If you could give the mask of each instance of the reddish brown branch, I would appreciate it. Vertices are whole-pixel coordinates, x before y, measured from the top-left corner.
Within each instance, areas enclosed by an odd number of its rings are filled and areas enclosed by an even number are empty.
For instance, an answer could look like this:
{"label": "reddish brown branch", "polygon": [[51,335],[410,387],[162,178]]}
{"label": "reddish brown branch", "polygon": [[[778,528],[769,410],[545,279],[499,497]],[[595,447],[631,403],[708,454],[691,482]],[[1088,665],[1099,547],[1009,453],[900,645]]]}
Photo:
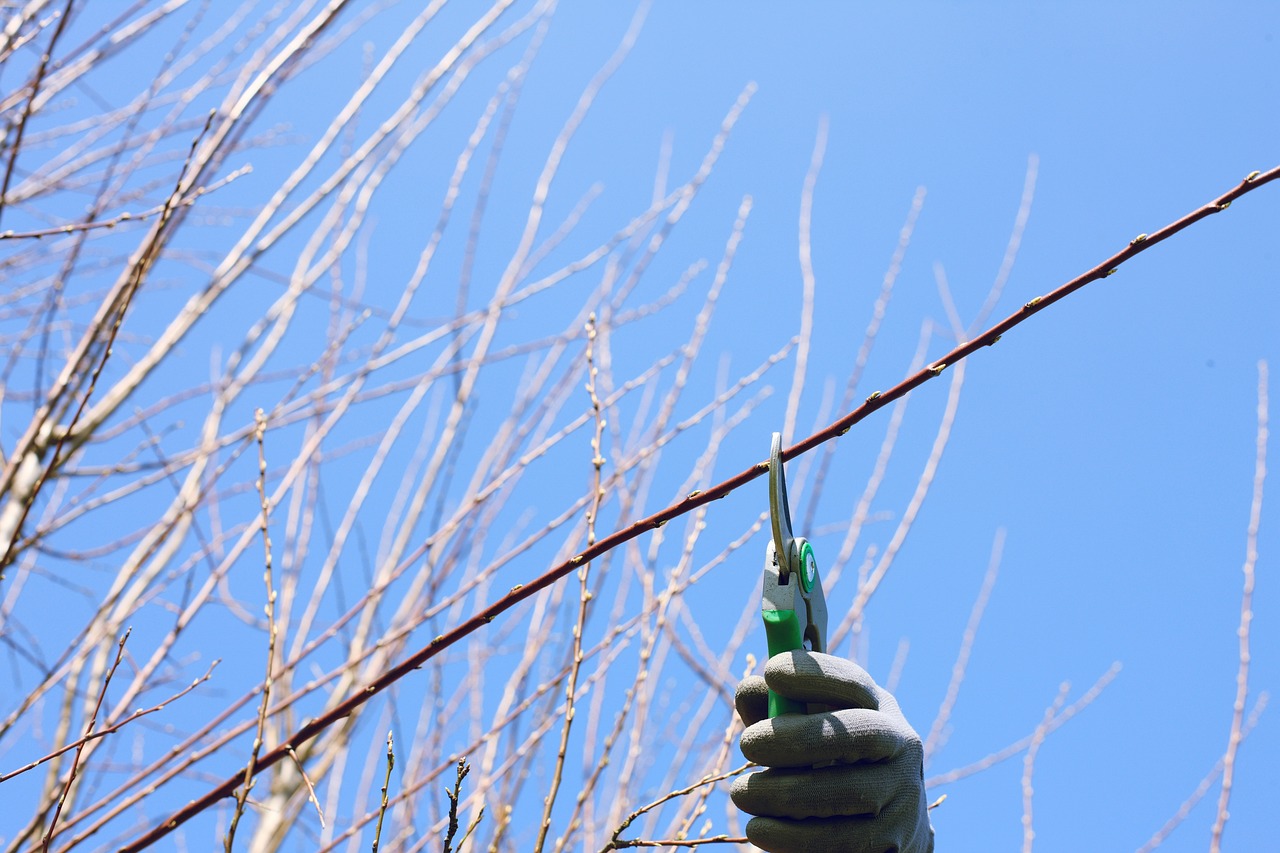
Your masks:
{"label": "reddish brown branch", "polygon": [[[633,539],[699,507],[722,498],[768,471],[768,461],[762,461],[706,490],[695,491],[682,500],[604,538],[571,559],[556,566],[526,584],[514,586],[507,595],[429,643],[330,710],[301,727],[288,740],[260,757],[255,772],[260,772],[288,756],[289,750],[314,738],[336,722],[349,716],[368,700],[519,603],[544,590],[585,563],[595,559]],[[1280,177],[1280,165],[1265,172],[1254,172],[1229,191],[1157,231],[1134,238],[1125,248],[1044,296],[1033,298],[1015,313],[883,392],[872,393],[860,407],[782,452],[783,460],[790,460],[848,432],[855,424],[905,395],[982,348],[994,344],[1009,330],[1088,284],[1112,275],[1121,264],[1204,218],[1226,209],[1236,199]],[[140,837],[120,848],[120,853],[143,850],[201,812],[234,793],[243,776],[238,773],[187,804]]]}

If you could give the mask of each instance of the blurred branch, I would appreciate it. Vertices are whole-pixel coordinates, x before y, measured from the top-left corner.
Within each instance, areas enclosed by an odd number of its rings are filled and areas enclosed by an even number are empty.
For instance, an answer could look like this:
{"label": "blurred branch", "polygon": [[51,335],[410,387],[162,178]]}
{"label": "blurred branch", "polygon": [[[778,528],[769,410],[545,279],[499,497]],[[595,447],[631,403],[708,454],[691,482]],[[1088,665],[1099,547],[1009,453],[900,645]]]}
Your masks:
{"label": "blurred branch", "polygon": [[1032,782],[1035,761],[1055,718],[1060,712],[1070,688],[1069,683],[1063,682],[1052,704],[1046,709],[1043,719],[1034,732],[1024,758],[1024,767],[1021,782],[1023,805],[1022,823],[1023,831],[1023,840],[1022,853],[1032,853],[1035,834],[1033,827],[1032,809],[1034,792]]}
{"label": "blurred branch", "polygon": [[[1035,740],[1037,734],[1033,732],[1020,740],[973,763],[925,780],[926,787],[931,787],[951,783],[985,770],[1029,748]],[[1045,727],[1044,735],[1051,733],[1092,703],[1120,672],[1121,666],[1117,661],[1079,699],[1054,714]]]}
{"label": "blurred branch", "polygon": [[1258,368],[1256,449],[1252,500],[1247,532],[1245,560],[1243,566],[1243,587],[1238,631],[1239,657],[1236,693],[1228,745],[1222,763],[1222,784],[1211,838],[1210,853],[1219,853],[1226,822],[1233,782],[1236,756],[1243,737],[1242,728],[1248,692],[1249,665],[1251,660],[1250,645],[1250,630],[1252,619],[1252,601],[1255,582],[1255,568],[1258,556],[1258,536],[1261,518],[1266,471],[1269,414],[1268,397],[1268,367],[1266,361],[1259,361]]}
{"label": "blurred branch", "polygon": [[[880,290],[872,308],[872,316],[864,332],[863,337],[847,380],[839,408],[846,411],[852,405],[856,391],[873,349],[920,214],[922,210],[926,194],[925,187],[917,187],[906,218],[900,229],[898,241],[882,280]],[[816,510],[833,457],[836,446],[829,444],[823,450],[814,480],[814,485],[809,499],[804,522],[800,529],[813,530]]]}
{"label": "blurred branch", "polygon": [[[1220,756],[1215,765],[1202,779],[1197,787],[1180,806],[1173,816],[1161,826],[1143,846],[1136,853],[1149,853],[1158,848],[1177,827],[1182,823],[1222,774],[1225,762],[1225,756]],[[1248,737],[1256,725],[1269,700],[1269,694],[1265,692],[1260,693],[1241,729],[1240,738],[1241,744]]]}
{"label": "blurred branch", "polygon": [[822,167],[828,137],[828,122],[825,115],[820,118],[809,167],[802,188],[798,229],[798,248],[802,285],[799,337],[792,380],[784,415],[782,443],[790,442],[794,436],[796,421],[807,374],[809,352],[813,337],[813,325],[816,282],[812,259],[812,212],[815,187]]}
{"label": "blurred branch", "polygon": [[1002,527],[996,533],[987,570],[984,576],[978,597],[971,610],[945,696],[924,743],[924,760],[926,765],[945,744],[947,727],[967,669],[968,662],[980,623],[998,574],[1005,540],[1005,531]]}

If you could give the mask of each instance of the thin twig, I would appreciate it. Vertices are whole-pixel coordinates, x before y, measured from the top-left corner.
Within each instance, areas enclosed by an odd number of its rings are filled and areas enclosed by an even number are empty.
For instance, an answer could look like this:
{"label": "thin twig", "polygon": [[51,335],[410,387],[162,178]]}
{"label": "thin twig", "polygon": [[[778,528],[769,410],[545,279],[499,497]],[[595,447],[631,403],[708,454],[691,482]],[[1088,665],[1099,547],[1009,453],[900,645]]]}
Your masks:
{"label": "thin twig", "polygon": [[[272,573],[272,549],[269,531],[269,517],[270,505],[265,486],[267,467],[265,452],[266,416],[260,407],[255,412],[255,435],[258,448],[258,469],[257,486],[260,502],[260,528],[264,550],[264,580],[266,595],[264,608],[267,619],[268,641],[266,668],[262,689],[256,730],[250,757],[244,772],[243,786],[236,795],[236,801],[224,844],[225,853],[233,853],[234,836],[254,782],[254,772],[263,745],[274,676],[275,654],[277,631],[275,616],[275,591]],[[293,746],[285,744],[287,752],[293,755]]]}
{"label": "thin twig", "polygon": [[631,840],[621,840],[614,846],[618,849],[640,847],[686,847],[691,848],[711,844],[749,844],[749,839],[742,837],[732,837],[725,835],[719,835],[697,839]]}
{"label": "thin twig", "polygon": [[[931,788],[963,779],[983,771],[1018,754],[1029,747],[1034,738],[1034,733],[1028,735],[1016,742],[973,763],[925,780],[926,787]],[[1046,733],[1050,733],[1063,725],[1071,718],[1091,704],[1121,671],[1120,663],[1115,663],[1081,697],[1054,716]]]}
{"label": "thin twig", "polygon": [[930,452],[911,497],[889,542],[865,581],[860,580],[856,594],[848,612],[830,636],[832,647],[836,646],[848,631],[860,625],[866,606],[885,578],[908,535],[929,493],[949,440],[957,411],[967,366],[962,363],[953,372],[947,400]]}
{"label": "thin twig", "polygon": [[[836,584],[854,553],[864,528],[871,515],[871,508],[882,486],[901,431],[910,397],[904,397],[896,402],[892,410],[872,469],[844,527],[840,548],[830,567],[826,580],[828,587]],[[929,345],[934,335],[934,322],[926,319],[921,325],[916,349],[912,357],[910,370],[914,371],[924,364]],[[867,549],[864,561],[858,572],[858,587],[863,584],[878,551],[874,545]],[[833,649],[840,638],[834,634],[830,637]],[[854,635],[856,645],[858,627]]]}
{"label": "thin twig", "polygon": [[927,764],[944,743],[944,734],[960,690],[977,632],[999,570],[1006,532],[1001,528],[996,533],[987,570],[977,599],[973,605],[945,696],[924,743],[924,759]]}
{"label": "thin twig", "polygon": [[1015,220],[998,273],[981,308],[969,327],[970,331],[975,331],[985,323],[997,304],[1012,272],[1031,211],[1037,181],[1039,158],[1035,153],[1029,155],[1025,174],[1023,191]]}
{"label": "thin twig", "polygon": [[[582,784],[566,833],[557,840],[557,853],[564,849],[572,833],[578,826],[589,796],[596,786],[610,760],[611,752],[620,734],[634,700],[638,685],[634,683],[626,691],[622,707],[615,716],[614,724],[604,739],[594,766]],[[767,517],[765,512],[737,539],[732,542],[708,565],[693,575],[676,574],[683,579],[681,584],[686,589],[719,562],[727,561],[752,538],[758,533]],[[748,663],[745,674],[749,674],[755,667],[755,658],[748,654]],[[666,606],[665,602],[674,596],[667,596],[651,605],[656,609]],[[647,653],[642,650],[641,659],[647,659]]]}
{"label": "thin twig", "polygon": [[[384,819],[389,803],[388,794],[391,777],[395,762],[393,743],[393,733],[389,730],[386,742],[387,746],[386,753],[386,770],[381,791],[380,802],[372,847],[373,853],[378,852]],[[461,778],[461,768],[459,772]]]}
{"label": "thin twig", "polygon": [[784,445],[793,439],[800,401],[805,381],[812,336],[816,282],[812,259],[812,210],[815,187],[823,162],[827,139],[828,123],[825,115],[820,119],[809,166],[803,183],[798,228],[798,251],[802,282],[802,293],[799,334],[792,382],[786,406],[782,438]]}
{"label": "thin twig", "polygon": [[326,824],[323,811],[315,793],[314,786],[294,749],[290,746],[288,753],[304,783],[308,791],[308,798],[316,810],[321,828],[325,828]]}
{"label": "thin twig", "polygon": [[166,202],[138,212],[124,212],[112,218],[73,223],[43,229],[21,232],[17,232],[12,229],[0,232],[0,241],[8,240],[39,239],[101,229],[111,230],[125,223],[141,222],[179,207],[191,207],[203,196],[230,183],[239,178],[252,172],[252,166],[244,166],[234,171],[226,177],[211,185],[198,187],[190,194],[173,204]]}
{"label": "thin twig", "polygon": [[[887,269],[882,279],[880,290],[872,309],[872,316],[866,328],[841,400],[840,410],[847,410],[853,402],[856,391],[868,362],[883,320],[924,202],[926,192],[924,187],[917,187],[906,218],[899,232],[899,238]],[[814,530],[814,517],[835,449],[835,445],[829,444],[823,450],[814,479],[814,484],[801,530]]]}
{"label": "thin twig", "polygon": [[[727,764],[733,752],[733,745],[742,730],[741,722],[735,714],[731,714],[716,754],[708,766],[711,772],[704,776],[713,775]],[[676,836],[682,838],[687,837],[692,831],[693,823],[705,813],[712,789],[711,785],[704,785],[692,799],[692,807],[676,832]],[[711,823],[706,821],[702,832],[710,831]],[[735,771],[728,771],[732,774],[745,772],[746,766]],[[710,703],[717,700],[708,695],[706,702]],[[680,808],[688,808],[690,802],[686,801]]]}
{"label": "thin twig", "polygon": [[[1158,848],[1177,827],[1183,822],[1193,809],[1204,797],[1223,772],[1225,757],[1220,756],[1212,769],[1203,778],[1195,790],[1183,802],[1174,814],[1142,847],[1136,853],[1149,853]],[[1265,691],[1260,693],[1241,730],[1241,743],[1245,740],[1255,727],[1269,700],[1269,696]]]}
{"label": "thin twig", "polygon": [[899,641],[895,654],[884,683],[884,687],[887,692],[896,694],[910,649],[909,638],[903,637]]}
{"label": "thin twig", "polygon": [[1228,745],[1223,760],[1222,782],[1215,821],[1212,829],[1210,853],[1220,853],[1222,837],[1229,814],[1228,810],[1234,777],[1235,762],[1242,737],[1242,727],[1247,696],[1250,659],[1250,630],[1252,619],[1252,600],[1255,581],[1255,568],[1258,556],[1257,547],[1266,475],[1266,458],[1268,435],[1268,366],[1266,360],[1258,363],[1257,422],[1254,481],[1243,569],[1243,587],[1238,631],[1239,655],[1237,686]]}
{"label": "thin twig", "polygon": [[[565,690],[566,696],[561,736],[534,850],[539,853],[543,850],[550,826],[552,813],[561,782],[575,708],[574,703],[582,660],[582,641],[591,594],[588,583],[591,563],[587,561],[579,571],[579,603],[573,631],[570,666]],[[592,459],[592,500],[586,516],[587,525],[586,540],[587,547],[594,545],[596,536],[596,523],[604,495],[602,484],[602,471],[605,460],[602,454],[602,443],[605,424],[600,400],[596,388],[597,370],[594,349],[597,338],[597,320],[594,312],[589,315],[586,330],[587,334],[586,351],[587,373],[586,388],[591,405],[594,427],[591,443]]]}
{"label": "thin twig", "polygon": [[[447,830],[442,853],[453,853],[453,845],[455,837],[460,825],[458,817],[458,810],[462,784],[470,771],[470,767],[466,759],[460,759],[457,764],[455,783],[452,789],[445,791],[450,803],[449,809]],[[466,838],[479,822],[483,813],[482,807],[477,816],[458,842],[459,851]],[[386,789],[384,786],[384,809]],[[375,842],[374,852],[378,848]]]}
{"label": "thin twig", "polygon": [[[620,840],[619,836],[633,823],[635,819],[673,799],[687,795],[703,787],[740,775],[756,765],[749,762],[737,768],[720,774],[704,777],[691,785],[668,793],[630,813],[614,831],[608,843],[599,852],[604,853],[609,850],[630,846],[655,846],[641,842],[632,842]],[[666,844],[674,842],[661,842],[656,844]]]}
{"label": "thin twig", "polygon": [[56,830],[57,822],[77,775],[82,754],[89,741],[88,735],[91,734],[105,699],[106,693],[112,678],[122,659],[124,647],[131,633],[131,627],[118,641],[115,659],[105,676],[91,717],[86,727],[86,735],[78,745],[67,777],[58,800],[48,828],[42,839],[42,851],[48,851]]}
{"label": "thin twig", "polygon": [[1024,766],[1021,784],[1023,803],[1022,825],[1023,829],[1023,842],[1022,853],[1032,853],[1035,834],[1032,821],[1033,789],[1032,780],[1035,761],[1039,750],[1051,728],[1052,722],[1061,710],[1070,687],[1069,683],[1063,682],[1053,703],[1046,709],[1043,719],[1032,735],[1031,742],[1024,757]]}
{"label": "thin twig", "polygon": [[[349,717],[357,708],[446,649],[489,623],[506,611],[537,594],[581,566],[631,540],[697,508],[724,497],[768,471],[768,460],[763,460],[706,490],[700,490],[602,539],[594,545],[524,584],[517,584],[511,591],[438,637],[396,665],[387,667],[379,676],[298,729],[287,741],[295,746],[314,738],[335,722]],[[1252,172],[1235,187],[1155,232],[1140,235],[1118,252],[1044,296],[1033,298],[1015,313],[884,392],[875,392],[859,407],[828,426],[783,451],[783,459],[792,459],[844,434],[868,416],[905,395],[981,349],[997,342],[1005,333],[1088,284],[1111,276],[1120,265],[1200,220],[1227,209],[1233,201],[1262,186],[1280,178],[1280,165],[1265,172]],[[189,802],[122,847],[119,853],[134,853],[152,844],[220,800],[234,792],[240,777],[232,777]],[[259,770],[278,762],[288,754],[281,747],[261,756]]]}
{"label": "thin twig", "polygon": [[462,848],[466,841],[471,835],[474,830],[478,827],[484,816],[484,808],[482,805],[458,841],[458,851],[461,853]]}
{"label": "thin twig", "polygon": [[203,676],[194,680],[185,688],[157,705],[144,709],[139,709],[125,718],[109,726],[87,733],[83,737],[21,767],[4,774],[0,774],[0,783],[20,775],[73,749],[77,749],[89,742],[115,732],[137,719],[157,712],[193,690],[199,685],[209,680],[215,667],[221,662],[216,659]]}

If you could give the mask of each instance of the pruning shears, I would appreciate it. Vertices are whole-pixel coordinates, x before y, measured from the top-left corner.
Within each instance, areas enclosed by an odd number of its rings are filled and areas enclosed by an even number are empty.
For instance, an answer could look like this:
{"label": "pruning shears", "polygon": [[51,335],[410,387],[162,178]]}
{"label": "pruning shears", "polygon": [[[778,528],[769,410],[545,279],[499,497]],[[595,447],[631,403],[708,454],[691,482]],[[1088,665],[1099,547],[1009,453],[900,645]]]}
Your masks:
{"label": "pruning shears", "polygon": [[[769,466],[769,496],[772,536],[766,547],[763,577],[762,612],[770,657],[789,651],[803,649],[816,652],[826,652],[827,612],[825,598],[813,550],[806,539],[793,537],[787,494],[780,433],[774,432],[772,438]],[[769,717],[790,713],[805,713],[808,706],[769,691]]]}

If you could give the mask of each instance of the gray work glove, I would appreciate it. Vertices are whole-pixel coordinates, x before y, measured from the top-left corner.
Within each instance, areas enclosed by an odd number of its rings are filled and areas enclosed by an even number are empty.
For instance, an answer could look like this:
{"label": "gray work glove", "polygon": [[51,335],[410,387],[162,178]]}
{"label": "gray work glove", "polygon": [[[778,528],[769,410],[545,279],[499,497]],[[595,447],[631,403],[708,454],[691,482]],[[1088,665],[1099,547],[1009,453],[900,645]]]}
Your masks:
{"label": "gray work glove", "polygon": [[[800,650],[776,655],[767,662],[764,678],[749,676],[736,690],[736,709],[747,727],[740,740],[743,756],[769,769],[735,779],[730,794],[737,807],[754,816],[745,829],[752,844],[772,853],[932,853],[934,845],[923,782],[923,750],[920,738],[905,720],[894,697],[878,686],[862,668],[842,658]],[[791,714],[768,719],[768,689],[800,702],[824,704],[832,711],[807,715]]]}

